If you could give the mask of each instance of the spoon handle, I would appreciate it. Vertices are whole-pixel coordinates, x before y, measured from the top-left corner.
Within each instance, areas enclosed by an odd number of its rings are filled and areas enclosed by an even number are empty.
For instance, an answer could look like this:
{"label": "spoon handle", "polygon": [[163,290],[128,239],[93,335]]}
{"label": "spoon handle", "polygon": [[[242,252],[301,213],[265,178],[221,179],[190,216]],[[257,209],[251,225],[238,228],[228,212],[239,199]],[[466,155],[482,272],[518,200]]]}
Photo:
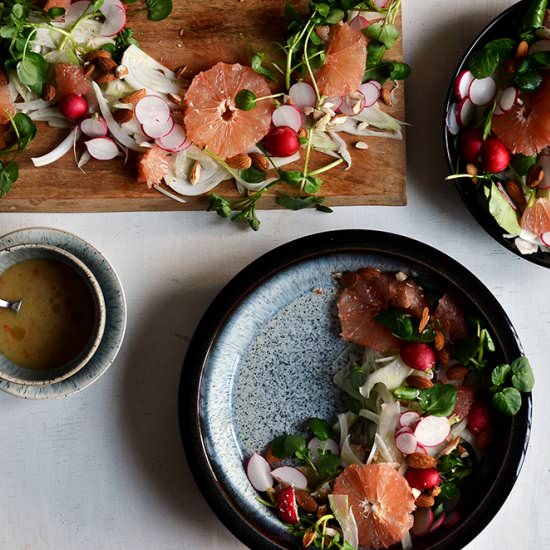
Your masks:
{"label": "spoon handle", "polygon": [[11,307],[11,302],[9,302],[5,300],[0,299],[0,308],[6,308],[10,309]]}

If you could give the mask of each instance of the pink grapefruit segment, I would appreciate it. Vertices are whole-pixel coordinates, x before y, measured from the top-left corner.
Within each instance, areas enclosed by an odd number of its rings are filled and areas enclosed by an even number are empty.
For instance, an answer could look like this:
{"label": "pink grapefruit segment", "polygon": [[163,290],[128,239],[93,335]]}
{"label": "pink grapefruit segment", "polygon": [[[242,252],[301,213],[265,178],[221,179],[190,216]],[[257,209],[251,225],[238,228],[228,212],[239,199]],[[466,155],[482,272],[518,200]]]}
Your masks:
{"label": "pink grapefruit segment", "polygon": [[492,129],[495,134],[513,154],[520,153],[527,156],[535,156],[550,144],[550,77],[546,76],[540,89],[535,92],[527,92],[519,94],[521,101],[517,101],[511,109],[499,115],[494,116],[493,120]]}
{"label": "pink grapefruit segment", "polygon": [[224,159],[248,151],[267,134],[270,128],[273,106],[270,100],[259,101],[251,110],[246,111],[238,109],[235,103],[235,97],[239,91],[246,89],[252,91],[258,98],[270,95],[270,90],[265,79],[250,68],[237,64],[230,64],[219,62],[210,69],[195,76],[185,96],[185,110],[184,121],[188,138],[197,146],[207,148]]}
{"label": "pink grapefruit segment", "polygon": [[386,464],[369,464],[367,465],[352,465],[347,467],[335,482],[333,493],[347,495],[350,506],[358,527],[359,545],[366,548],[386,548],[399,541],[413,527],[413,517],[412,513],[415,507],[415,500],[411,489],[406,479],[393,468]]}
{"label": "pink grapefruit segment", "polygon": [[170,158],[170,153],[155,144],[154,146],[141,156],[138,166],[138,182],[146,183],[150,189],[155,184],[159,184],[168,173]]}
{"label": "pink grapefruit segment", "polygon": [[16,113],[16,109],[14,104],[11,98],[9,91],[7,79],[3,72],[0,69],[0,125],[8,124],[10,120]]}
{"label": "pink grapefruit segment", "polygon": [[57,98],[60,99],[71,94],[87,96],[91,94],[93,96],[90,80],[85,77],[83,67],[79,65],[69,64],[55,64],[55,77],[57,92]]}
{"label": "pink grapefruit segment", "polygon": [[362,34],[346,23],[339,23],[332,27],[330,36],[326,50],[326,61],[316,74],[317,83],[321,94],[328,97],[337,96],[345,96],[357,90],[361,84],[365,69],[367,56],[366,41]]}
{"label": "pink grapefruit segment", "polygon": [[523,229],[527,229],[539,235],[541,235],[550,230],[550,199],[546,198],[538,198],[533,204],[525,210],[522,216],[520,224]]}

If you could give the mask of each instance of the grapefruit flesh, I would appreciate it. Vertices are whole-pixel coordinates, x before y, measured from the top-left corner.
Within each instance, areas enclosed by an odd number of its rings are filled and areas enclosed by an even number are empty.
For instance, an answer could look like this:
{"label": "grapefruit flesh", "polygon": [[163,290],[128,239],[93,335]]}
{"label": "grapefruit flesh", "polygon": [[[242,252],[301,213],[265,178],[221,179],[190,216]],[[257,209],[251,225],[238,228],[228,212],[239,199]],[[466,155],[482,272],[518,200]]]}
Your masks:
{"label": "grapefruit flesh", "polygon": [[347,495],[350,506],[358,527],[359,545],[366,548],[386,548],[399,541],[411,528],[413,524],[414,497],[411,489],[405,478],[389,465],[385,464],[369,464],[367,465],[352,465],[347,467],[335,482],[333,493]]}
{"label": "grapefruit flesh", "polygon": [[326,50],[326,61],[316,74],[316,78],[320,93],[326,97],[341,96],[347,96],[358,89],[362,81],[365,69],[367,56],[366,41],[363,35],[346,23],[339,23],[332,27],[330,36]]}
{"label": "grapefruit flesh", "polygon": [[341,330],[341,336],[345,339],[381,352],[400,349],[401,341],[394,336],[389,329],[377,322],[374,318],[382,311],[389,308],[398,308],[406,311],[417,317],[421,316],[424,308],[428,303],[421,290],[414,282],[407,280],[398,282],[392,274],[384,273],[377,269],[371,268],[366,268],[352,273],[348,273],[343,276],[341,282],[342,289],[339,296],[337,304]]}
{"label": "grapefruit flesh", "polygon": [[534,92],[525,92],[520,95],[521,102],[517,101],[514,107],[510,110],[493,118],[492,130],[495,134],[513,154],[520,153],[527,156],[535,156],[550,144],[550,77],[546,76],[540,89]]}
{"label": "grapefruit flesh", "polygon": [[16,109],[14,104],[10,96],[7,80],[4,74],[0,70],[0,125],[8,124],[10,120],[16,113]]}
{"label": "grapefruit flesh", "polygon": [[210,69],[195,76],[185,96],[185,109],[184,122],[188,138],[197,146],[206,148],[225,159],[248,151],[266,135],[270,129],[273,106],[270,100],[259,101],[253,108],[247,111],[238,109],[235,103],[235,97],[239,91],[246,89],[251,91],[259,98],[271,95],[270,90],[265,79],[250,68],[238,64],[230,64],[219,62]]}
{"label": "grapefruit flesh", "polygon": [[57,98],[60,99],[70,94],[89,96],[93,94],[90,82],[84,75],[84,68],[78,65],[68,64],[55,64],[55,76],[57,92]]}
{"label": "grapefruit flesh", "polygon": [[453,411],[453,415],[455,415],[461,419],[466,417],[469,413],[474,401],[474,397],[475,393],[472,387],[463,386],[457,388],[456,402],[455,407]]}
{"label": "grapefruit flesh", "polygon": [[439,301],[433,315],[433,320],[439,323],[449,340],[454,343],[464,340],[468,337],[468,326],[462,309],[453,296],[447,292]]}
{"label": "grapefruit flesh", "polygon": [[145,183],[150,188],[155,184],[159,184],[167,174],[168,172],[170,161],[170,155],[167,151],[155,145],[140,157],[138,168],[138,182]]}
{"label": "grapefruit flesh", "polygon": [[550,199],[546,198],[538,198],[533,204],[525,210],[521,218],[520,224],[523,229],[527,229],[539,235],[541,235],[550,230]]}

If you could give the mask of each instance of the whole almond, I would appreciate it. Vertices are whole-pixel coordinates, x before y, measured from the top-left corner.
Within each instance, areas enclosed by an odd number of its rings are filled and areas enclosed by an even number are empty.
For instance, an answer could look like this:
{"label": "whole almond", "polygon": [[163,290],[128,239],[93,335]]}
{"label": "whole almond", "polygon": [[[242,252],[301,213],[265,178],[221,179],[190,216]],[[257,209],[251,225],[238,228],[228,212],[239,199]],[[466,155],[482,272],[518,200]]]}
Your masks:
{"label": "whole almond", "polygon": [[478,182],[478,178],[476,177],[478,174],[478,169],[476,165],[472,163],[468,163],[467,165],[466,163],[466,172],[470,175],[472,176],[472,183],[477,184]]}
{"label": "whole almond", "polygon": [[539,186],[543,181],[545,176],[544,171],[541,166],[535,165],[530,168],[526,178],[526,183],[529,188],[535,188]]}
{"label": "whole almond", "polygon": [[410,375],[412,376],[407,377],[406,381],[409,386],[416,389],[424,389],[433,387],[433,382],[428,378],[424,376]]}
{"label": "whole almond", "polygon": [[435,502],[434,497],[431,496],[423,493],[416,499],[415,504],[418,508],[429,508],[433,506]]}
{"label": "whole almond", "polygon": [[147,95],[147,91],[143,88],[135,91],[128,95],[120,99],[121,104],[122,103],[128,103],[135,104],[140,100]]}
{"label": "whole almond", "polygon": [[297,504],[304,510],[307,512],[312,513],[317,511],[318,505],[314,498],[309,494],[309,492],[303,489],[295,489],[295,495]]}
{"label": "whole almond", "polygon": [[226,160],[227,165],[233,168],[238,170],[247,169],[251,167],[252,163],[251,157],[245,153],[241,153],[227,159]]}
{"label": "whole almond", "polygon": [[392,106],[393,104],[391,96],[391,92],[392,91],[387,88],[383,88],[381,91],[381,99],[384,104],[388,106]]}
{"label": "whole almond", "polygon": [[56,98],[56,94],[57,92],[55,86],[52,84],[48,83],[44,85],[42,95],[42,99],[46,101],[51,101]]}
{"label": "whole almond", "polygon": [[98,57],[95,61],[96,65],[100,68],[99,69],[105,72],[109,72],[115,70],[117,67],[117,63],[109,57]]}
{"label": "whole almond", "polygon": [[436,356],[439,363],[445,367],[449,365],[450,359],[450,355],[448,351],[444,349],[442,349],[437,351]]}
{"label": "whole almond", "polygon": [[442,490],[440,485],[434,487],[427,493],[431,496],[435,498],[436,497],[440,495]]}
{"label": "whole almond", "polygon": [[113,116],[115,120],[118,124],[123,124],[132,120],[133,116],[133,111],[129,109],[118,109],[114,111]]}
{"label": "whole almond", "polygon": [[433,457],[429,455],[425,454],[421,452],[416,452],[407,456],[406,460],[407,466],[418,469],[424,469],[433,468],[437,465],[437,460]]}
{"label": "whole almond", "polygon": [[459,380],[463,380],[469,372],[468,368],[460,364],[450,366],[447,370],[446,373],[447,378],[454,381]]}
{"label": "whole almond", "polygon": [[523,212],[527,206],[527,202],[524,195],[523,191],[520,185],[516,181],[510,180],[506,182],[505,187],[506,191],[520,212]]}
{"label": "whole almond", "polygon": [[196,161],[192,165],[189,176],[189,181],[191,185],[195,185],[199,182],[201,174],[202,168],[200,162]]}
{"label": "whole almond", "polygon": [[111,54],[108,51],[99,49],[101,50],[97,50],[90,52],[83,57],[87,61],[93,61],[100,58],[109,59],[111,58]]}
{"label": "whole almond", "polygon": [[252,164],[255,168],[261,171],[266,171],[269,169],[270,165],[268,158],[264,155],[260,153],[249,153],[250,159],[251,157]]}
{"label": "whole almond", "polygon": [[527,41],[523,40],[518,44],[515,55],[516,60],[517,59],[523,59],[528,56],[529,49],[529,45]]}

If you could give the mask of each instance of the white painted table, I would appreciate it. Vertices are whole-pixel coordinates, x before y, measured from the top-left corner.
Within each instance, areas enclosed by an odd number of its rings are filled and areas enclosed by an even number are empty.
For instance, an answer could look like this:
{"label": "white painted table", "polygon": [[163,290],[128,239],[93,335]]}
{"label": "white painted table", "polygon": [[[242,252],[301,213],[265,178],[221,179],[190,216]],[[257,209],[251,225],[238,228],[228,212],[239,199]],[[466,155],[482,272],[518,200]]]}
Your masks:
{"label": "white painted table", "polygon": [[404,0],[405,54],[414,71],[407,85],[408,132],[409,200],[408,207],[339,207],[331,216],[313,212],[262,212],[262,229],[258,234],[223,223],[212,213],[160,213],[55,215],[5,214],[0,217],[0,233],[37,224],[67,229],[90,241],[105,253],[119,273],[127,294],[129,317],[127,336],[118,360],[103,378],[82,393],[60,401],[30,402],[0,394],[0,547],[12,550],[233,549],[244,548],[217,520],[198,492],[185,461],[178,430],[177,394],[181,363],[194,328],[210,301],[230,278],[257,256],[284,242],[313,232],[343,228],[364,228],[386,230],[414,237],[446,252],[474,272],[499,299],[512,320],[535,369],[537,384],[534,394],[534,431],[521,477],[499,514],[467,550],[512,548],[524,550],[550,548],[550,479],[548,463],[550,442],[544,420],[550,417],[550,402],[543,391],[550,386],[547,340],[550,328],[550,271],[516,257],[488,237],[466,210],[453,188],[442,180],[446,172],[441,135],[441,117],[448,81],[465,47],[486,22],[512,2],[508,0]]}

